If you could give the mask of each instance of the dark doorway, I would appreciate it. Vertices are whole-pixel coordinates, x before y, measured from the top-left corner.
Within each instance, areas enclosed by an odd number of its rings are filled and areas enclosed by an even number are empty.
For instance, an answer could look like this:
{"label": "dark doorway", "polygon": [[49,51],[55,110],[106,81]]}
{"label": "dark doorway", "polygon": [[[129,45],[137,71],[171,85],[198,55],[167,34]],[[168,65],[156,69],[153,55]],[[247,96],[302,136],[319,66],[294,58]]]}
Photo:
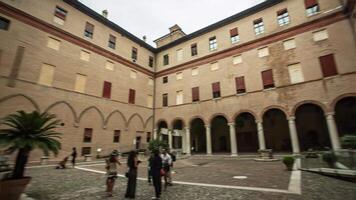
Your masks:
{"label": "dark doorway", "polygon": [[192,120],[190,125],[191,143],[192,150],[191,153],[206,153],[206,130],[204,125],[204,121],[199,118],[195,118],[197,119]]}
{"label": "dark doorway", "polygon": [[230,140],[229,129],[227,119],[223,116],[217,116],[212,120],[211,125],[211,132],[212,150],[213,152],[222,153],[230,153]]}
{"label": "dark doorway", "polygon": [[162,121],[158,123],[158,138],[160,138],[168,144],[168,135],[166,134],[162,134],[163,131],[167,132],[168,126],[168,124],[164,121]]}
{"label": "dark doorway", "polygon": [[140,137],[136,137],[136,150],[139,150],[141,146],[141,137],[139,136]]}
{"label": "dark doorway", "polygon": [[257,152],[259,148],[258,144],[257,125],[254,116],[251,114],[246,112],[240,114],[235,118],[236,136],[238,152],[251,152],[255,153]]}
{"label": "dark doorway", "polygon": [[344,135],[356,135],[356,97],[347,97],[338,101],[335,107],[335,118],[338,130],[339,135],[340,137]]}
{"label": "dark doorway", "polygon": [[182,120],[175,120],[173,123],[173,130],[176,134],[176,132],[181,135],[179,136],[178,136],[174,134],[172,137],[172,145],[174,149],[182,149],[182,135],[184,134],[183,130],[184,124]]}

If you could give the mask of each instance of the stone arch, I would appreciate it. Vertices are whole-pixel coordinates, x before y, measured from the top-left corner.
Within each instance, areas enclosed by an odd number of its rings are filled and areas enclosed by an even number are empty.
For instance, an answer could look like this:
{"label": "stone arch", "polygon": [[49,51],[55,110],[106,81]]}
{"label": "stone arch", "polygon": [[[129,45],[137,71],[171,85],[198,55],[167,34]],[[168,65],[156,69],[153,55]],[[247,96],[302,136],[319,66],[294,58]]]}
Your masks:
{"label": "stone arch", "polygon": [[104,126],[107,126],[109,121],[113,115],[117,114],[122,117],[123,120],[125,125],[127,124],[127,121],[124,115],[121,111],[117,110],[114,110],[114,111],[110,113],[106,119],[104,124],[106,125]]}
{"label": "stone arch", "polygon": [[264,114],[270,110],[275,109],[282,111],[285,115],[287,119],[291,116],[290,115],[287,110],[287,109],[281,106],[276,105],[272,105],[270,106],[269,106],[263,109],[263,110],[260,115],[261,119],[263,119]]}
{"label": "stone arch", "polygon": [[262,118],[259,118],[257,114],[251,110],[247,109],[244,109],[240,110],[236,113],[234,114],[233,119],[235,121],[237,117],[241,114],[246,113],[250,114],[256,119],[254,120],[259,120]]}
{"label": "stone arch", "polygon": [[91,110],[93,110],[97,111],[97,112],[99,115],[102,121],[101,122],[101,123],[104,128],[105,123],[103,122],[105,122],[105,118],[102,112],[95,106],[92,106],[88,107],[81,112],[78,118],[77,124],[78,122],[79,124],[81,120],[85,113]]}
{"label": "stone arch", "polygon": [[258,133],[257,126],[256,122],[258,119],[255,113],[250,110],[241,110],[235,114],[234,119],[236,136],[236,140],[238,152],[257,152],[259,148],[258,137]]}
{"label": "stone arch", "polygon": [[131,116],[128,120],[126,126],[128,128],[132,119],[135,117],[138,117],[140,121],[142,124],[142,128],[145,128],[145,123],[143,119],[138,113],[135,113],[132,115]]}
{"label": "stone arch", "polygon": [[212,152],[217,153],[215,152],[226,153],[231,152],[231,142],[229,126],[228,127],[229,119],[224,115],[219,114],[217,115],[216,115],[211,119],[210,124],[211,130]]}
{"label": "stone arch", "polygon": [[178,118],[174,118],[171,123],[171,127],[173,128],[176,121],[182,121],[183,127],[183,129],[186,125],[187,127],[187,125],[184,119],[180,117],[176,117]]}
{"label": "stone arch", "polygon": [[221,116],[225,118],[226,119],[228,123],[232,121],[230,119],[226,114],[222,113],[216,113],[212,115],[209,119],[209,124],[211,124],[215,117]]}
{"label": "stone arch", "polygon": [[49,111],[55,107],[61,104],[63,104],[69,108],[70,109],[73,116],[73,118],[75,121],[76,123],[77,119],[77,114],[73,107],[67,102],[65,101],[59,101],[57,102],[56,102],[47,107],[44,111],[44,112],[48,112]]}
{"label": "stone arch", "polygon": [[186,124],[190,126],[195,119],[199,119],[203,121],[204,125],[207,125],[207,123],[205,119],[201,116],[199,115],[198,115],[191,117],[189,120],[189,124]]}
{"label": "stone arch", "polygon": [[36,111],[40,112],[40,108],[38,104],[37,104],[35,100],[34,100],[30,97],[26,95],[22,94],[13,94],[15,95],[11,95],[1,98],[0,100],[0,104],[8,100],[19,97],[25,98],[27,100],[33,105]]}
{"label": "stone arch", "polygon": [[318,101],[314,100],[306,100],[302,101],[298,103],[292,108],[291,115],[294,116],[296,115],[296,112],[299,107],[306,104],[312,104],[318,106],[322,109],[325,114],[329,112],[327,111],[330,111],[330,109],[328,109],[326,105]]}
{"label": "stone arch", "polygon": [[149,117],[148,117],[145,123],[144,124],[144,128],[147,129],[148,125],[151,120],[153,120],[153,115]]}
{"label": "stone arch", "polygon": [[341,100],[348,97],[356,97],[356,93],[348,93],[340,95],[333,100],[330,105],[331,109],[333,109],[334,113],[335,112],[336,104]]}
{"label": "stone arch", "polygon": [[166,123],[168,122],[164,119],[159,119],[156,123],[155,125],[157,129],[159,129],[160,123],[165,122],[167,126],[168,130],[169,128],[169,123]]}
{"label": "stone arch", "polygon": [[348,94],[349,95],[342,95],[336,99],[335,104],[333,101],[333,107],[335,122],[336,124],[339,137],[341,137],[345,135],[356,135],[356,95],[352,95]]}

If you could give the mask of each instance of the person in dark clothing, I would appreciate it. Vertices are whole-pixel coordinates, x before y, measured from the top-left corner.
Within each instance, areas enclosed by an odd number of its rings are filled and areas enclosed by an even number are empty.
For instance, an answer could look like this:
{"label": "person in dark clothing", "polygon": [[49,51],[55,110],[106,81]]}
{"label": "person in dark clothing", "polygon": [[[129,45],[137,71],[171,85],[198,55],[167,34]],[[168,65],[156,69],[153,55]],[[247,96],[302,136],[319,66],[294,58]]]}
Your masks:
{"label": "person in dark clothing", "polygon": [[72,158],[71,162],[72,164],[73,169],[75,166],[76,159],[77,155],[77,152],[75,147],[73,147],[71,156]]}
{"label": "person in dark clothing", "polygon": [[137,177],[137,168],[140,162],[137,157],[137,155],[136,151],[131,151],[129,154],[127,161],[127,165],[129,169],[128,174],[128,179],[127,188],[125,196],[127,198],[135,198],[136,187]]}
{"label": "person in dark clothing", "polygon": [[162,185],[161,180],[162,160],[161,155],[160,157],[159,151],[154,151],[153,154],[154,154],[150,159],[149,164],[150,162],[150,167],[153,183],[153,184],[155,191],[155,197],[151,198],[154,199],[159,199],[161,194],[161,189]]}

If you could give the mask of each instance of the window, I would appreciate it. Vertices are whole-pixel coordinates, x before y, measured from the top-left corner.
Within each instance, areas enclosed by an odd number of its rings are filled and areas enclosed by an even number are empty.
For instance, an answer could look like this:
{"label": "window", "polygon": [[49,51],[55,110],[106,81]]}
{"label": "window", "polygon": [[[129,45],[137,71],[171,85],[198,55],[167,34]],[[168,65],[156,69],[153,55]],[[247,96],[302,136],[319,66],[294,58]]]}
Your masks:
{"label": "window", "polygon": [[110,61],[107,61],[105,65],[105,68],[112,71],[114,70],[114,63]]}
{"label": "window", "polygon": [[119,130],[114,130],[113,142],[116,143],[120,143],[120,137],[121,131]]}
{"label": "window", "polygon": [[321,67],[323,75],[323,77],[328,77],[333,76],[338,74],[335,61],[334,56],[333,54],[328,54],[330,55],[327,55],[319,57],[319,60]]}
{"label": "window", "polygon": [[103,88],[103,92],[102,97],[107,98],[111,99],[109,98],[111,98],[111,89],[112,85],[111,82],[105,81],[104,81]]}
{"label": "window", "polygon": [[195,87],[193,88],[192,89],[192,101],[195,102],[200,100],[199,93],[199,87]]}
{"label": "window", "polygon": [[328,34],[327,30],[321,30],[319,31],[313,32],[313,40],[317,42],[318,41],[320,41],[328,39]]}
{"label": "window", "polygon": [[217,40],[215,36],[210,38],[209,39],[209,47],[210,51],[216,50],[218,47]]}
{"label": "window", "polygon": [[130,89],[129,91],[129,95],[128,102],[130,104],[135,104],[135,90],[134,89]]}
{"label": "window", "polygon": [[254,20],[254,27],[255,33],[256,35],[260,35],[260,34],[264,33],[264,26],[263,19],[261,18]]}
{"label": "window", "polygon": [[108,46],[109,47],[113,49],[117,48],[116,47],[116,37],[112,35],[109,35]]}
{"label": "window", "polygon": [[168,94],[166,93],[167,94],[163,94],[162,97],[162,105],[163,107],[167,107],[168,105]]}
{"label": "window", "polygon": [[53,81],[55,66],[46,64],[43,64],[41,68],[40,74],[39,78],[38,83],[42,85],[51,86]]}
{"label": "window", "polygon": [[179,91],[177,91],[176,94],[176,105],[180,105],[183,104],[183,91],[181,90]]}
{"label": "window", "polygon": [[54,19],[53,21],[58,24],[63,25],[67,15],[67,11],[62,8],[58,6],[56,6],[54,13]]}
{"label": "window", "polygon": [[167,54],[163,56],[163,65],[166,66],[164,65],[169,65],[169,55]]}
{"label": "window", "polygon": [[168,76],[164,76],[166,77],[163,77],[163,84],[168,83]]}
{"label": "window", "polygon": [[209,64],[212,65],[210,67],[211,71],[214,71],[219,69],[219,67],[218,62],[213,63]]}
{"label": "window", "polygon": [[90,53],[86,51],[82,50],[80,54],[80,59],[85,61],[89,61],[90,59]]}
{"label": "window", "polygon": [[152,95],[148,95],[147,98],[147,107],[152,108],[153,106],[153,96]]}
{"label": "window", "polygon": [[288,50],[296,48],[296,46],[295,39],[291,39],[289,40],[283,41],[284,50]]}
{"label": "window", "polygon": [[86,143],[90,143],[92,141],[92,137],[93,129],[91,128],[86,128],[84,129],[84,133],[83,142]]}
{"label": "window", "polygon": [[86,22],[85,30],[84,32],[84,36],[89,38],[93,38],[94,25],[89,23],[90,22]]}
{"label": "window", "polygon": [[177,52],[177,60],[178,62],[182,60],[183,60],[183,51],[184,50],[181,49],[177,50],[176,54]]}
{"label": "window", "polygon": [[307,16],[311,16],[317,14],[319,11],[319,6],[317,0],[304,0],[305,4],[306,12]]}
{"label": "window", "polygon": [[138,52],[137,48],[133,47],[132,48],[131,59],[132,57],[133,61],[136,61],[137,59]]}
{"label": "window", "polygon": [[154,82],[152,78],[149,78],[148,81],[148,85],[152,85],[151,86],[155,83]]}
{"label": "window", "polygon": [[153,66],[154,58],[151,56],[149,56],[149,67],[153,68]]}
{"label": "window", "polygon": [[195,43],[191,45],[191,56],[195,56],[199,54],[198,53],[197,44]]}
{"label": "window", "polygon": [[176,80],[180,80],[183,79],[183,73],[182,72],[178,72],[176,75]]}
{"label": "window", "polygon": [[90,155],[91,153],[91,147],[82,147],[81,156]]}
{"label": "window", "polygon": [[263,85],[264,89],[272,88],[276,87],[274,85],[274,81],[273,76],[272,69],[268,70],[262,71],[262,75]]}
{"label": "window", "polygon": [[8,30],[10,24],[10,20],[7,19],[0,16],[0,30]]}
{"label": "window", "polygon": [[232,44],[236,43],[240,41],[239,32],[238,34],[238,29],[236,28],[232,29],[230,31],[230,39]]}
{"label": "window", "polygon": [[300,63],[296,63],[298,64],[293,64],[288,66],[289,75],[290,77],[290,81],[292,84],[302,82],[304,81],[304,78]]}
{"label": "window", "polygon": [[268,47],[263,47],[265,48],[258,49],[258,57],[261,57],[259,58],[264,57],[265,57],[269,55],[269,51]]}
{"label": "window", "polygon": [[234,56],[233,59],[233,63],[234,65],[242,63],[242,56],[240,55],[236,55],[238,56]]}
{"label": "window", "polygon": [[192,76],[197,76],[199,73],[199,69],[197,68],[193,68],[192,71]]}
{"label": "window", "polygon": [[147,132],[146,137],[146,141],[148,144],[151,140],[151,132]]}
{"label": "window", "polygon": [[136,79],[137,77],[137,72],[132,70],[131,69],[130,76],[132,79]]}
{"label": "window", "polygon": [[218,82],[216,82],[212,84],[213,99],[214,98],[219,98],[221,96],[220,91],[220,83]]}
{"label": "window", "polygon": [[55,50],[59,50],[60,46],[60,42],[61,44],[60,40],[55,39],[55,38],[50,37],[48,38],[47,47],[48,47]]}
{"label": "window", "polygon": [[240,76],[242,77],[237,77],[235,78],[236,92],[238,94],[245,93],[246,91],[245,85],[244,76]]}
{"label": "window", "polygon": [[289,25],[288,24],[290,23],[290,19],[289,14],[287,9],[286,8],[278,11],[277,12],[277,19],[279,26]]}
{"label": "window", "polygon": [[76,74],[76,78],[75,87],[74,89],[76,92],[85,93],[85,89],[86,85],[87,77],[86,75],[78,74]]}

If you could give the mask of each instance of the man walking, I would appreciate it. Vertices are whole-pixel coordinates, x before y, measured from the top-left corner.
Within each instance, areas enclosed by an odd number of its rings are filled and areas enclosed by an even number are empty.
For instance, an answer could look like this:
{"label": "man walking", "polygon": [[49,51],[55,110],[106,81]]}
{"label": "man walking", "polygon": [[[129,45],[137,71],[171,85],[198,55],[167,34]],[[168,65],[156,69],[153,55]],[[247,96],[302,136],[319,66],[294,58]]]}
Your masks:
{"label": "man walking", "polygon": [[74,169],[75,166],[77,154],[76,147],[73,147],[71,156],[72,158],[71,163],[72,161],[72,166]]}

